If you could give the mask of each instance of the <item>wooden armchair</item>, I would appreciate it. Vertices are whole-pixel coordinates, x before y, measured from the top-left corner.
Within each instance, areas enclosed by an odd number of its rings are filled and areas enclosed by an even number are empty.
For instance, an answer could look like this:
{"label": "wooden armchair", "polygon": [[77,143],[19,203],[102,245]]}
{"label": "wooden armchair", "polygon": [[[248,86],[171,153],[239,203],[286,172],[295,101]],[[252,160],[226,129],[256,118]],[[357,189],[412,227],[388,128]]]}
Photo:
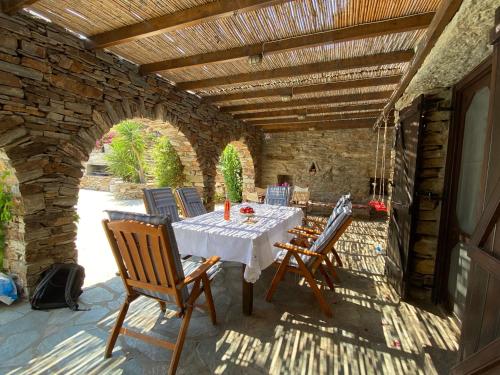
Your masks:
{"label": "wooden armchair", "polygon": [[198,191],[195,187],[185,187],[181,188],[178,188],[175,193],[181,210],[182,215],[187,218],[198,216],[207,213],[207,212],[200,195]]}
{"label": "wooden armchair", "polygon": [[314,277],[317,270],[321,273],[330,289],[334,292],[334,285],[330,278],[330,274],[334,279],[338,280],[338,276],[332,263],[329,257],[329,253],[337,254],[334,248],[335,244],[349,226],[352,220],[350,211],[347,207],[336,219],[333,224],[329,227],[319,236],[310,248],[306,248],[288,243],[275,243],[274,246],[282,249],[278,255],[275,262],[278,268],[266,296],[266,300],[270,302],[277,287],[287,272],[297,273],[304,277],[311,288],[319,304],[321,309],[327,317],[332,317],[332,311],[321,292]]}
{"label": "wooden armchair", "polygon": [[[213,324],[216,324],[216,315],[210,287],[210,282],[220,269],[219,257],[212,257],[203,262],[198,262],[191,260],[181,260],[177,247],[173,230],[169,218],[164,217],[109,211],[110,220],[104,220],[103,225],[120,273],[126,292],[126,296],[108,340],[105,352],[105,357],[110,358],[119,334],[124,334],[167,349],[174,351],[169,370],[169,374],[175,374],[180,358],[189,323],[196,301],[203,292],[206,298],[206,306]],[[160,304],[161,310],[165,312],[167,303],[176,305],[179,311],[177,315],[183,319],[177,339],[175,343],[162,340],[122,327],[130,304],[141,295],[157,300]]]}

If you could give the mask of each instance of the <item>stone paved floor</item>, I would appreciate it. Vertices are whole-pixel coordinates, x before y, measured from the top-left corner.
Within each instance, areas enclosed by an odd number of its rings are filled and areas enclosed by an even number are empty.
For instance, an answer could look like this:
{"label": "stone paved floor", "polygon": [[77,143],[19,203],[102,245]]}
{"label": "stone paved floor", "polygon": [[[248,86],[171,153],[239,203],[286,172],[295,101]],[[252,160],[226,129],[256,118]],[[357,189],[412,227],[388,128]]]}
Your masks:
{"label": "stone paved floor", "polygon": [[[212,326],[204,312],[196,310],[191,323],[178,370],[179,374],[433,374],[445,374],[456,358],[458,330],[451,320],[428,308],[420,308],[400,302],[387,286],[382,275],[383,257],[375,255],[374,245],[380,241],[385,228],[383,224],[356,221],[337,247],[345,262],[345,268],[339,271],[342,281],[335,293],[325,292],[334,309],[334,318],[326,319],[321,313],[308,287],[291,275],[278,289],[272,303],[264,302],[264,295],[273,275],[273,269],[267,269],[255,286],[254,314],[250,317],[242,316],[240,287],[241,266],[227,263],[212,285],[218,317],[218,326]],[[66,309],[47,312],[31,310],[26,302],[0,308],[0,374],[165,374],[168,367],[172,352],[151,346],[131,338],[119,337],[112,359],[103,360],[103,352],[107,335],[123,297],[123,289],[117,276],[87,288],[81,298],[82,305],[91,311],[72,312]],[[172,340],[176,337],[180,322],[169,310],[164,316],[156,303],[143,298],[134,302],[125,325]]]}

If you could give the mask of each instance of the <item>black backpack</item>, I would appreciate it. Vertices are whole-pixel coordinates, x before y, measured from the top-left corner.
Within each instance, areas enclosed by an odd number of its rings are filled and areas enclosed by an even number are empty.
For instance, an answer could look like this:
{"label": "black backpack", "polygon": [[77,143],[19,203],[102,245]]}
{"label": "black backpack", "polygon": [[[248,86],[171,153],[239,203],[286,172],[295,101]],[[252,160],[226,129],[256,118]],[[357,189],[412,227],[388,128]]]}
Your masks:
{"label": "black backpack", "polygon": [[77,302],[78,298],[82,293],[82,287],[84,282],[85,274],[84,268],[76,264],[71,263],[67,264],[54,264],[42,273],[42,278],[35,290],[30,300],[32,309],[39,310],[51,309],[67,307],[75,311],[79,310]]}

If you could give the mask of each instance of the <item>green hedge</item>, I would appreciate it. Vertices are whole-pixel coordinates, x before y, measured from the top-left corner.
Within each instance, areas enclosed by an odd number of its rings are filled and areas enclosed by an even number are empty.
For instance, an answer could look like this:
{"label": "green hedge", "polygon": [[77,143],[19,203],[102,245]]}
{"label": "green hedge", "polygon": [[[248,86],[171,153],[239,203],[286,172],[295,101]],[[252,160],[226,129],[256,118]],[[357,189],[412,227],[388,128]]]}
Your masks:
{"label": "green hedge", "polygon": [[229,144],[224,150],[221,157],[220,162],[221,169],[223,174],[227,197],[233,202],[242,202],[242,187],[243,183],[242,172],[242,166],[236,148]]}
{"label": "green hedge", "polygon": [[153,172],[156,182],[159,187],[170,187],[174,188],[182,186],[184,181],[183,166],[177,153],[167,137],[159,137],[156,142],[153,148],[152,155],[154,163],[153,168]]}

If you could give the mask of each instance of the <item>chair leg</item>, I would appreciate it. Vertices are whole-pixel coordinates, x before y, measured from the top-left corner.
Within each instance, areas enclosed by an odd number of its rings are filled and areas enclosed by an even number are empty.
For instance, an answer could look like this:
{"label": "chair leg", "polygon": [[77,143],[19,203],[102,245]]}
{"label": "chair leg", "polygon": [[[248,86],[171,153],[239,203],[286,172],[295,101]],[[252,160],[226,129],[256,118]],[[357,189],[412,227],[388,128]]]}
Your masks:
{"label": "chair leg", "polygon": [[105,351],[105,358],[110,358],[117,339],[124,321],[126,315],[129,308],[130,303],[127,299],[122,305],[118,315],[117,319],[109,337]]}
{"label": "chair leg", "polygon": [[270,287],[266,295],[266,301],[270,302],[279,282],[283,279],[288,264],[291,256],[291,252],[287,252],[275,275],[273,279]]}
{"label": "chair leg", "polygon": [[331,291],[335,291],[334,286],[323,265],[319,265],[319,269],[321,273],[325,279],[326,282]]}
{"label": "chair leg", "polygon": [[340,284],[341,281],[340,278],[328,256],[325,256],[324,259],[327,266],[332,275],[332,276],[337,284]]}
{"label": "chair leg", "polygon": [[161,301],[158,301],[159,303],[160,308],[163,313],[167,312],[166,311],[166,303]]}
{"label": "chair leg", "polygon": [[205,295],[206,301],[208,307],[208,311],[210,315],[213,325],[216,325],[216,312],[215,308],[211,291],[210,281],[209,281],[207,276],[205,275],[203,278],[203,287]]}
{"label": "chair leg", "polygon": [[193,306],[189,306],[185,312],[176,343],[171,362],[168,373],[170,375],[175,375],[178,366],[184,343],[189,324],[193,309]]}
{"label": "chair leg", "polygon": [[332,247],[332,250],[331,250],[335,258],[336,262],[339,267],[343,268],[343,264],[342,261],[335,248]]}
{"label": "chair leg", "polygon": [[306,280],[311,288],[319,304],[321,309],[327,317],[332,317],[333,314],[331,309],[328,305],[316,283],[313,276],[307,268],[299,256],[296,257],[303,275]]}

